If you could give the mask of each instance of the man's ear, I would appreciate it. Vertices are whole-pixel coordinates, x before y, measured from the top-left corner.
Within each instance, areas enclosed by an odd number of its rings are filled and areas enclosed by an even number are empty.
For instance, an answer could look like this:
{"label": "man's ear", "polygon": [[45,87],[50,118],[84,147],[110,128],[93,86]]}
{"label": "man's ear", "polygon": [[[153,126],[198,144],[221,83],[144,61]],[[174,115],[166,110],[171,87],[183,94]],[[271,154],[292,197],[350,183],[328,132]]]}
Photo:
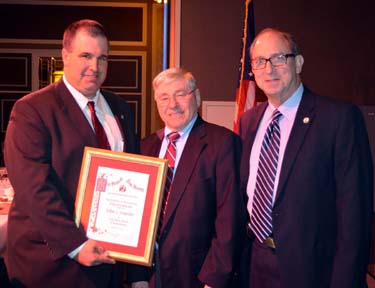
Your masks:
{"label": "man's ear", "polygon": [[201,104],[201,100],[200,91],[197,87],[194,92],[194,95],[196,99],[197,104],[197,108],[199,108]]}
{"label": "man's ear", "polygon": [[302,55],[297,55],[295,56],[296,68],[296,73],[299,74],[301,73],[303,64],[304,63],[304,59]]}
{"label": "man's ear", "polygon": [[62,57],[64,64],[68,62],[69,60],[69,52],[64,48],[62,48],[61,55],[62,53]]}

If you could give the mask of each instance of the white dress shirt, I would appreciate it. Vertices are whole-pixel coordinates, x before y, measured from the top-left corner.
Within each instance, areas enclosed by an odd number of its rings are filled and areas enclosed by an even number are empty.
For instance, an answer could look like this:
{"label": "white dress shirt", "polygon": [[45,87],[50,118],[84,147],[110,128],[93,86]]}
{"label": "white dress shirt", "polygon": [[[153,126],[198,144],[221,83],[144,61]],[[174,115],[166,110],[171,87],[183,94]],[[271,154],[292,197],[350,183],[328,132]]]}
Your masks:
{"label": "white dress shirt", "polygon": [[94,101],[96,114],[105,131],[109,143],[112,151],[118,151],[123,152],[124,142],[121,131],[113,114],[107,102],[104,97],[98,89],[97,93],[91,100],[86,97],[71,85],[69,84],[64,75],[63,76],[63,80],[68,89],[86,117],[89,123],[93,130],[94,130],[93,124],[91,118],[91,114],[87,105],[88,101]]}
{"label": "white dress shirt", "polygon": [[164,158],[167,148],[169,141],[167,135],[172,132],[177,132],[180,134],[180,138],[177,139],[176,144],[176,151],[175,166],[174,173],[175,173],[184,148],[191,130],[195,123],[198,117],[198,115],[196,115],[182,130],[178,131],[174,131],[167,127],[164,128],[164,136],[159,154],[159,158]]}
{"label": "white dress shirt", "polygon": [[[280,174],[281,168],[286,147],[289,137],[303,93],[303,86],[301,83],[300,85],[290,98],[277,108],[282,115],[279,120],[280,130],[280,139],[279,156],[274,186],[273,200],[272,202],[274,205]],[[247,205],[247,209],[250,216],[252,212],[253,197],[255,189],[256,179],[258,167],[259,157],[265,133],[272,119],[272,113],[276,108],[271,104],[269,103],[259,125],[250,155],[249,164],[249,176],[247,186],[247,194],[249,199]]]}
{"label": "white dress shirt", "polygon": [[[64,83],[71,94],[81,109],[93,130],[95,132],[91,118],[91,114],[87,105],[88,101],[94,101],[96,114],[104,129],[108,139],[112,151],[118,151],[123,152],[124,142],[121,131],[113,114],[107,102],[99,90],[97,92],[95,96],[90,100],[71,85],[69,83],[63,74],[63,79]],[[79,252],[83,246],[87,242],[85,242],[68,254],[69,257],[73,259]]]}

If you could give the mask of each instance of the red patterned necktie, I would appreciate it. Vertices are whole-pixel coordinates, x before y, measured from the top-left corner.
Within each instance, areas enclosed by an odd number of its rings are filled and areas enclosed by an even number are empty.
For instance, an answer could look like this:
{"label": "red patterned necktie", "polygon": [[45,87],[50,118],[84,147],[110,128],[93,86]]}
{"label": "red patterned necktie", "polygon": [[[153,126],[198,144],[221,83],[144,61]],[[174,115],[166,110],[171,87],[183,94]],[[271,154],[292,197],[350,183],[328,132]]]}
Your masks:
{"label": "red patterned necktie", "polygon": [[280,140],[280,135],[279,118],[283,115],[276,109],[273,113],[271,122],[268,127],[263,141],[259,158],[259,165],[257,173],[253,204],[251,219],[251,228],[254,233],[260,242],[263,243],[265,239],[271,235],[273,227],[272,220],[272,202],[274,190],[274,186],[277,169]]}
{"label": "red patterned necktie", "polygon": [[96,136],[98,142],[99,148],[111,150],[111,148],[107,137],[104,129],[102,125],[96,115],[95,108],[95,102],[90,100],[87,104],[90,111],[92,121]]}
{"label": "red patterned necktie", "polygon": [[168,160],[168,167],[166,180],[164,190],[164,194],[162,204],[160,217],[159,224],[159,228],[158,232],[160,233],[160,230],[165,216],[168,203],[170,195],[172,184],[174,172],[176,153],[176,143],[177,139],[181,136],[176,132],[172,132],[167,135],[167,136],[169,140],[166,152],[164,158]]}

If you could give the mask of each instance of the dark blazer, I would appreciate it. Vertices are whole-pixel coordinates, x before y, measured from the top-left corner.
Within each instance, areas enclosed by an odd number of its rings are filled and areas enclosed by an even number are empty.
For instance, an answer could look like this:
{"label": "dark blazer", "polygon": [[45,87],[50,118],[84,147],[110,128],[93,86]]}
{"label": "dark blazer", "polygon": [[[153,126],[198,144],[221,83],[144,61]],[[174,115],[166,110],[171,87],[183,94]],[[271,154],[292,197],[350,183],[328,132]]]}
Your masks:
{"label": "dark blazer", "polygon": [[[177,168],[169,201],[159,240],[159,251],[161,270],[162,288],[175,287],[183,288],[202,287],[202,283],[208,284],[214,287],[228,287],[234,269],[235,257],[235,250],[238,246],[239,210],[240,201],[239,186],[239,165],[241,148],[240,143],[240,138],[227,129],[219,126],[207,123],[199,117],[189,135]],[[141,141],[141,154],[158,157],[164,133],[163,129]],[[141,277],[135,278],[133,273],[128,273],[127,277],[136,280],[145,280]],[[152,278],[150,285],[154,288],[154,282]]]}
{"label": "dark blazer", "polygon": [[[114,265],[101,265],[89,268],[81,266],[66,255],[87,240],[84,231],[77,228],[74,222],[74,204],[79,177],[84,146],[98,147],[95,135],[87,120],[76,102],[62,81],[60,81],[43,89],[27,95],[16,102],[11,113],[5,141],[5,160],[11,182],[14,187],[15,195],[9,215],[6,263],[10,279],[28,287],[109,287],[112,272],[118,268]],[[104,96],[117,119],[124,138],[126,151],[134,153],[138,152],[138,145],[134,131],[133,117],[129,106],[119,96],[103,91]]]}
{"label": "dark blazer", "polygon": [[[357,107],[319,96],[305,89],[285,151],[275,202],[272,213],[274,229],[273,236],[276,243],[276,251],[281,277],[281,288],[316,288],[320,287],[343,288],[363,287],[369,254],[372,215],[373,171],[371,156],[367,134],[361,113]],[[249,158],[257,128],[267,105],[264,103],[243,114],[240,125],[240,133],[244,141],[244,147],[241,165],[241,189],[245,195],[249,171]]]}

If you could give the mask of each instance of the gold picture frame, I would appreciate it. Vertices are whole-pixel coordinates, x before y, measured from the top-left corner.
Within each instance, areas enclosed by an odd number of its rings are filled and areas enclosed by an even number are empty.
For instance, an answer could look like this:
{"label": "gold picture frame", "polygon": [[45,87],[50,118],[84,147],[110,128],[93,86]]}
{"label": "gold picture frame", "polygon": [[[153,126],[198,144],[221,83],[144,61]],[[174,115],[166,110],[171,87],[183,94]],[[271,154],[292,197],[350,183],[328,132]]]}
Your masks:
{"label": "gold picture frame", "polygon": [[110,256],[117,260],[146,266],[150,266],[152,262],[154,247],[158,225],[162,199],[168,165],[167,160],[135,154],[118,152],[90,147],[85,147],[81,169],[75,205],[75,219],[77,227],[82,225],[88,238],[96,240],[100,245],[108,251]]}

